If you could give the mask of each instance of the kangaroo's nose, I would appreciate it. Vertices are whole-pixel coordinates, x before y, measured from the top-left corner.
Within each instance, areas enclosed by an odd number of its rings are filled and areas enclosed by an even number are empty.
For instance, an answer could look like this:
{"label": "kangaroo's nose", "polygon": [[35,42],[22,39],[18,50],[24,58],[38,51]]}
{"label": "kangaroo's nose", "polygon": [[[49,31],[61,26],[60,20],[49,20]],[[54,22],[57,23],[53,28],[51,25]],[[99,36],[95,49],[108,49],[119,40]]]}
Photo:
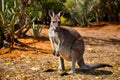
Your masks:
{"label": "kangaroo's nose", "polygon": [[59,27],[56,27],[56,30],[59,30]]}
{"label": "kangaroo's nose", "polygon": [[61,28],[57,27],[55,29],[56,32],[60,30],[59,29]]}

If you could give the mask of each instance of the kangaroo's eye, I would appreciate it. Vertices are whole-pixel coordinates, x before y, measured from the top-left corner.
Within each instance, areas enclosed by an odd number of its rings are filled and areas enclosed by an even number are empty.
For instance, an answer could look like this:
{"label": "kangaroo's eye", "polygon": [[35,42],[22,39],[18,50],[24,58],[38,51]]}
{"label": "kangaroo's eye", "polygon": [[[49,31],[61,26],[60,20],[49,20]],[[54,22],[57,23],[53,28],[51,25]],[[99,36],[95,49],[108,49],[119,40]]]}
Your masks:
{"label": "kangaroo's eye", "polygon": [[58,23],[60,24],[62,22],[59,21]]}
{"label": "kangaroo's eye", "polygon": [[52,22],[55,23],[55,21]]}

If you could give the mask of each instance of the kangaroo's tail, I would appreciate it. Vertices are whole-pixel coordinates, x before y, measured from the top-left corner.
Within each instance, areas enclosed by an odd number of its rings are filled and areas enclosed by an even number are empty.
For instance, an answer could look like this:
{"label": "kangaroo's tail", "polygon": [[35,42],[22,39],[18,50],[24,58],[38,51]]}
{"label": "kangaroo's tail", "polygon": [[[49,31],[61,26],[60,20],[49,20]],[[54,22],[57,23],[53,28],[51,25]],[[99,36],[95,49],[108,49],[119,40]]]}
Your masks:
{"label": "kangaroo's tail", "polygon": [[105,67],[114,67],[108,64],[102,64],[98,63],[96,64],[91,64],[87,65],[89,66],[89,69],[93,69]]}
{"label": "kangaroo's tail", "polygon": [[96,64],[92,64],[86,65],[86,64],[81,66],[81,69],[86,71],[89,70],[98,68],[107,67],[114,67],[108,64],[102,64],[98,63]]}

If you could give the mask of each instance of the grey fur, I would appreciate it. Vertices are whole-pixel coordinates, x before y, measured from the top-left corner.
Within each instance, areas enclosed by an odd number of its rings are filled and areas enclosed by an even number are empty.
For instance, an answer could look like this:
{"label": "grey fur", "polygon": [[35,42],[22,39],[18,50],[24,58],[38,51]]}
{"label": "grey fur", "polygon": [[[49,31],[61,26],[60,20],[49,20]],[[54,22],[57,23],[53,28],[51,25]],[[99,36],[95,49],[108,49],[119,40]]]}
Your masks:
{"label": "grey fur", "polygon": [[[60,26],[60,18],[63,14],[63,11],[58,13],[56,16],[55,13],[53,11],[49,11],[49,15],[51,18],[50,29],[49,27],[48,33],[52,48],[52,52],[54,55],[59,56],[59,66],[58,68],[63,70],[65,69],[64,64],[64,59],[66,59],[68,61],[72,61],[72,67],[69,73],[74,73],[76,72],[75,67],[76,61],[77,63],[81,69],[86,70],[93,69],[90,66],[85,64],[83,56],[85,48],[84,46],[84,42],[83,39],[79,33],[75,30],[69,27],[64,27]],[[99,65],[95,65],[97,66],[101,65],[100,63]]]}

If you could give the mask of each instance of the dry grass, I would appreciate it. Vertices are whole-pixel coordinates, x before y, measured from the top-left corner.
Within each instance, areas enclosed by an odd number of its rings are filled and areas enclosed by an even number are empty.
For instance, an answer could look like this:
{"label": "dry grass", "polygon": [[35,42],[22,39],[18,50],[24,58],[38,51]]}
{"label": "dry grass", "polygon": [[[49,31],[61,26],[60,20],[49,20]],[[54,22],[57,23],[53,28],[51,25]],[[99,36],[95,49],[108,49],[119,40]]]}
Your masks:
{"label": "dry grass", "polygon": [[[90,71],[86,72],[84,72],[78,69],[78,65],[77,68],[77,73],[75,74],[64,76],[60,76],[60,74],[64,72],[64,71],[58,71],[57,69],[58,65],[58,61],[57,57],[53,56],[51,53],[51,48],[49,39],[46,37],[37,38],[29,37],[23,38],[18,40],[22,43],[14,45],[14,47],[11,52],[9,50],[11,49],[7,48],[8,49],[4,48],[0,49],[0,80],[119,80],[120,78],[120,26],[118,23],[117,25],[108,23],[94,23],[93,25],[88,28],[84,28],[74,27],[77,31],[81,33],[81,34],[84,38],[86,48],[84,57],[87,64],[94,63],[106,63],[110,64],[114,66],[113,68],[103,68]],[[71,62],[69,62],[65,61],[66,66],[65,64],[66,69],[65,71],[69,71],[69,70],[71,67]],[[47,37],[47,29],[44,29],[42,32],[41,36],[46,35]],[[54,69],[53,71],[49,72],[45,72],[43,71],[48,69]],[[27,33],[31,36],[30,32]]]}

